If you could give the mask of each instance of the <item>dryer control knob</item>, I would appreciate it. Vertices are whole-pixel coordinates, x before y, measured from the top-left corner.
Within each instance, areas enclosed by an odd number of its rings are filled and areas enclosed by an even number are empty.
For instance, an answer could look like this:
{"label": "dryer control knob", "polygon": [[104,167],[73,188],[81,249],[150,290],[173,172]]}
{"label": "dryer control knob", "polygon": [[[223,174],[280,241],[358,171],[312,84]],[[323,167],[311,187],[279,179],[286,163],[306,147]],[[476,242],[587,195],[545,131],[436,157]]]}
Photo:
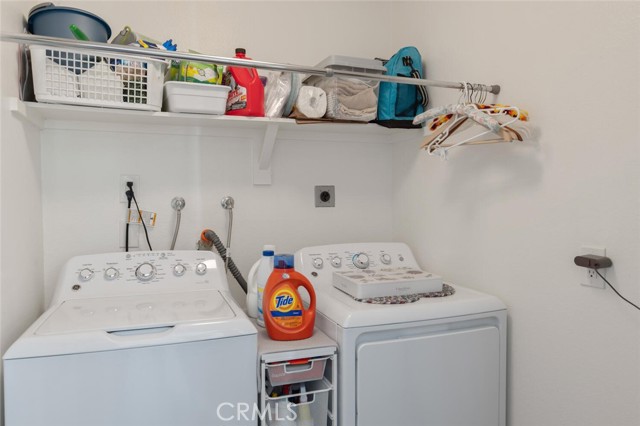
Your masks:
{"label": "dryer control knob", "polygon": [[93,277],[94,273],[91,269],[87,268],[83,268],[79,273],[79,280],[82,281],[88,281]]}
{"label": "dryer control knob", "polygon": [[184,275],[186,271],[186,267],[184,265],[180,264],[176,264],[173,268],[174,275],[179,277]]}
{"label": "dryer control knob", "polygon": [[321,269],[323,266],[323,262],[322,258],[318,257],[313,259],[313,266],[317,269]]}
{"label": "dryer control knob", "polygon": [[391,263],[391,257],[389,254],[385,253],[383,253],[382,255],[381,253],[380,259],[382,263],[387,265]]}
{"label": "dryer control knob", "polygon": [[104,278],[109,281],[113,280],[117,278],[119,274],[118,270],[112,267],[110,267],[106,269],[104,273]]}
{"label": "dryer control knob", "polygon": [[337,268],[341,267],[342,263],[341,257],[335,256],[331,258],[331,265],[336,268]]}
{"label": "dryer control knob", "polygon": [[207,271],[207,267],[205,263],[198,263],[195,268],[195,272],[199,275],[204,275]]}
{"label": "dryer control knob", "polygon": [[367,254],[363,253],[358,253],[353,256],[352,261],[354,265],[355,266],[360,269],[366,269],[369,265],[369,258]]}
{"label": "dryer control knob", "polygon": [[148,281],[154,278],[156,273],[156,268],[152,264],[148,263],[143,263],[136,268],[135,274],[138,279],[142,281]]}

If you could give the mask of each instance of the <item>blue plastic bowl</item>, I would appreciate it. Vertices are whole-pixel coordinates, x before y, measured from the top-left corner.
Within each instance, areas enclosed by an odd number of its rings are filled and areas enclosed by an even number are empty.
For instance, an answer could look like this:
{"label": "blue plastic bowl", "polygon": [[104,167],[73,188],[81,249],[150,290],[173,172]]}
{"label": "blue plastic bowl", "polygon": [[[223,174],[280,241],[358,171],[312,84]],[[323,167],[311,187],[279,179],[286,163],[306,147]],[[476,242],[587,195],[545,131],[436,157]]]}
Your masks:
{"label": "blue plastic bowl", "polygon": [[106,43],[111,36],[111,30],[109,26],[103,19],[92,13],[76,8],[56,6],[51,3],[35,6],[30,12],[28,19],[28,31],[33,34],[54,37],[71,39],[75,38],[69,29],[70,25],[75,24],[92,42],[102,42]]}
{"label": "blue plastic bowl", "polygon": [[[106,43],[111,35],[111,30],[108,24],[101,18],[89,12],[77,8],[55,6],[51,3],[42,3],[32,8],[29,14],[28,23],[28,30],[31,34],[70,39],[76,39],[69,28],[73,23],[88,37],[90,41]],[[46,55],[62,66],[79,75],[94,66],[97,61],[97,57],[51,49],[47,49]]]}

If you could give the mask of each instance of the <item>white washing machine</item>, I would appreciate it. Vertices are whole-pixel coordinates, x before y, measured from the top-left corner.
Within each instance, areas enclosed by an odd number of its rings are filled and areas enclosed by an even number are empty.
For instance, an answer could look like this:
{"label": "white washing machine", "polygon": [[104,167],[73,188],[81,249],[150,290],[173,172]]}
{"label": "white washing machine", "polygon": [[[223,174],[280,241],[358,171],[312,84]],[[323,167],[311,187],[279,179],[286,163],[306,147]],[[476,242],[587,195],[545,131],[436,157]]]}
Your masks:
{"label": "white washing machine", "polygon": [[[460,286],[447,284],[446,291],[426,297],[410,296],[370,299],[369,302],[407,302],[400,304],[377,304],[360,301],[334,286],[334,273],[364,277],[404,268],[418,275],[419,267],[408,246],[401,243],[354,243],[303,248],[296,253],[295,267],[313,282],[317,298],[316,326],[337,342],[339,347],[338,412],[340,426],[386,426],[391,425],[414,426],[434,425],[441,426],[505,426],[507,315],[506,307],[498,298]],[[391,294],[406,291],[406,281],[394,281],[387,278]]]}
{"label": "white washing machine", "polygon": [[257,400],[256,360],[257,348],[257,331],[230,295],[222,260],[218,255],[207,251],[168,251],[164,252],[137,252],[91,255],[72,258],[62,270],[50,308],[9,348],[4,357],[5,426],[206,426],[221,424],[256,425],[257,421],[237,412],[250,413]]}

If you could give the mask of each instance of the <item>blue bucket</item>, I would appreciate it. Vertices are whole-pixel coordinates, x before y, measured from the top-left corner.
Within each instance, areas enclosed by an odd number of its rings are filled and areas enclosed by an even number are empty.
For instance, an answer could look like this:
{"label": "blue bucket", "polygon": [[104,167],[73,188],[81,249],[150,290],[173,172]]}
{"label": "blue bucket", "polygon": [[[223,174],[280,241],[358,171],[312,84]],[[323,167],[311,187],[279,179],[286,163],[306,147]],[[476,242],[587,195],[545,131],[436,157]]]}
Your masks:
{"label": "blue bucket", "polygon": [[[111,35],[111,30],[109,26],[103,19],[92,13],[76,8],[56,6],[51,3],[43,3],[31,9],[28,19],[28,31],[33,34],[52,37],[76,39],[69,28],[72,24],[76,25],[91,41],[107,43]],[[75,54],[62,51],[47,50],[46,54],[59,64],[68,68],[77,74],[81,73],[96,64],[96,58],[92,56]]]}

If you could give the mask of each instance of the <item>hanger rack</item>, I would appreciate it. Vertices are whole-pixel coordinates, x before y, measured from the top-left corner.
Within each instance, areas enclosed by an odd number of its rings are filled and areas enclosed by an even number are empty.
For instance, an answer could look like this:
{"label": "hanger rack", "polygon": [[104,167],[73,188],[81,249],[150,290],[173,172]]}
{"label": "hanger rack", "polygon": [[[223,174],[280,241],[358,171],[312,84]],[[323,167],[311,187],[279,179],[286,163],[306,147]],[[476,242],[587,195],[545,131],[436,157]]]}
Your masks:
{"label": "hanger rack", "polygon": [[[147,49],[139,47],[60,38],[18,33],[0,33],[0,40],[10,42],[26,44],[35,44],[44,46],[86,49],[103,53],[115,53],[135,55],[160,59],[168,59],[215,63],[221,65],[234,66],[267,70],[293,72],[328,77],[339,76],[358,77],[372,80],[394,82],[405,84],[437,87],[464,90],[465,82],[453,82],[392,76],[360,72],[277,63],[216,56],[175,51],[167,51],[155,49]],[[475,91],[481,91],[496,94],[500,93],[500,85],[472,84],[466,83],[466,86]]]}

